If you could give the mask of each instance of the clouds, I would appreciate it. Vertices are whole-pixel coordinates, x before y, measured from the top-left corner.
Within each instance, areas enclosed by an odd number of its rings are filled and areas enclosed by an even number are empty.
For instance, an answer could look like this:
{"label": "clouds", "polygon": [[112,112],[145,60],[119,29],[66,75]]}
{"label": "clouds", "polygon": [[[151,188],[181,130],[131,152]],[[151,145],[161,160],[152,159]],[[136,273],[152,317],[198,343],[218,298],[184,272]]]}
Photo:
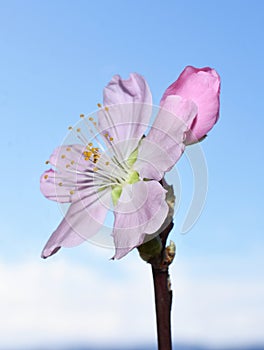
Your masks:
{"label": "clouds", "polygon": [[[1,315],[0,333],[1,345],[3,349],[25,346],[44,346],[58,344],[129,344],[154,343],[155,336],[154,304],[150,270],[148,266],[132,255],[118,264],[107,260],[108,269],[90,267],[83,264],[57,259],[48,264],[42,262],[30,261],[19,264],[8,264],[0,263],[0,305]],[[194,267],[179,261],[174,266],[171,273],[174,291],[173,310],[173,331],[175,340],[195,343],[228,344],[240,344],[264,341],[262,329],[264,305],[264,285],[262,281],[245,279],[231,281],[227,278],[217,277],[209,279],[201,273],[193,276]]]}

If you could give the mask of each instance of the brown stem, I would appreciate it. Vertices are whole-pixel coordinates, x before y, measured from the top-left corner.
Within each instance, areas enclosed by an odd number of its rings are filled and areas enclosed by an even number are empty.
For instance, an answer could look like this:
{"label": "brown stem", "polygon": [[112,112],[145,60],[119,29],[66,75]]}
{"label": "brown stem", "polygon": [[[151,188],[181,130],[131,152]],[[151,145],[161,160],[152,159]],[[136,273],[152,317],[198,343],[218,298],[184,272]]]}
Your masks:
{"label": "brown stem", "polygon": [[157,331],[158,343],[158,350],[172,350],[171,329],[171,316],[172,294],[170,287],[169,270],[169,266],[171,262],[170,257],[166,248],[166,244],[167,238],[170,232],[173,227],[173,222],[159,235],[161,239],[163,248],[161,254],[157,257],[149,261],[152,266],[152,270],[154,286],[155,297],[156,315]]}
{"label": "brown stem", "polygon": [[152,265],[152,270],[154,285],[155,294],[156,316],[157,327],[158,345],[158,350],[172,350],[171,331],[171,322],[170,318],[171,310],[172,296],[172,292],[169,287],[169,274],[167,268],[165,271],[157,269]]}

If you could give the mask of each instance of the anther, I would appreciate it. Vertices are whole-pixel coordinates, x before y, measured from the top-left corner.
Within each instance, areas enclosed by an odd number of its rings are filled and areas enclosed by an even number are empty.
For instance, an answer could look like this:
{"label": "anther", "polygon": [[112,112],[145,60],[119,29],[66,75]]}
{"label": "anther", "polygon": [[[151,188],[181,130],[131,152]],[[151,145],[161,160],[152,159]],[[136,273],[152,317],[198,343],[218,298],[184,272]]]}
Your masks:
{"label": "anther", "polygon": [[73,128],[74,127],[70,126],[69,125],[68,130],[72,130]]}
{"label": "anther", "polygon": [[99,168],[95,167],[93,169],[94,172],[98,171],[98,169]]}
{"label": "anther", "polygon": [[44,179],[48,179],[48,175],[46,175],[48,174],[44,175]]}
{"label": "anther", "polygon": [[105,111],[109,111],[109,109],[106,105],[105,110]]}
{"label": "anther", "polygon": [[71,149],[72,148],[68,147],[67,146],[66,151],[71,151]]}
{"label": "anther", "polygon": [[61,186],[64,184],[61,182],[59,182],[58,185]]}
{"label": "anther", "polygon": [[63,153],[63,155],[61,155],[61,158],[64,159],[66,157]]}
{"label": "anther", "polygon": [[82,130],[79,128],[77,128],[76,131],[79,132]]}
{"label": "anther", "polygon": [[89,117],[89,120],[91,121],[95,120],[91,117]]}
{"label": "anther", "polygon": [[80,118],[84,118],[86,116],[84,114],[80,114]]}
{"label": "anther", "polygon": [[72,190],[69,192],[72,196],[74,193],[74,191]]}
{"label": "anther", "polygon": [[99,102],[97,105],[100,109],[102,106]]}
{"label": "anther", "polygon": [[48,159],[45,163],[45,164],[49,164],[49,163]]}

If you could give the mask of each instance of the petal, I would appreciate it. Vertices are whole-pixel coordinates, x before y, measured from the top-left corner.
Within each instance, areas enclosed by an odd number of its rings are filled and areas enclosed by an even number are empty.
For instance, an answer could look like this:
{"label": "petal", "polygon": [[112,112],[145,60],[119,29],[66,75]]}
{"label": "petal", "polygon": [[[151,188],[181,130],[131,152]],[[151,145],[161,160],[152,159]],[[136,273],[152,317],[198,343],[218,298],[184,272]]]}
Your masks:
{"label": "petal", "polygon": [[65,145],[57,147],[53,152],[49,159],[49,163],[58,169],[61,173],[65,173],[68,176],[75,175],[74,171],[79,171],[86,170],[92,167],[93,163],[89,161],[85,161],[85,156],[84,158],[83,153],[86,149],[86,145],[76,144],[71,145]]}
{"label": "petal", "polygon": [[80,244],[85,240],[96,234],[103,224],[110,204],[111,192],[106,191],[98,193],[93,192],[87,193],[87,196],[74,201],[70,206],[63,220],[47,242],[42,252],[42,257],[46,258],[54,254],[62,247],[72,247]]}
{"label": "petal", "polygon": [[66,203],[71,202],[71,196],[70,191],[67,187],[58,185],[62,182],[58,182],[58,178],[56,177],[57,173],[52,169],[45,171],[42,175],[40,179],[40,189],[44,196],[49,199],[55,201],[63,203]]}
{"label": "petal", "polygon": [[175,95],[179,95],[185,98],[193,100],[196,104],[198,108],[198,113],[197,118],[192,127],[192,134],[188,132],[186,143],[187,144],[193,143],[205,136],[210,129],[212,128],[219,118],[219,110],[220,104],[219,100],[220,90],[220,77],[214,69],[207,67],[199,69],[191,66],[187,66],[175,82],[167,88],[161,100],[161,105],[162,107],[168,96]]}
{"label": "petal", "polygon": [[186,133],[189,129],[197,113],[197,106],[190,100],[183,99],[179,96],[169,96],[160,110],[148,135],[142,141],[139,147],[137,160],[134,166],[134,168],[138,171],[142,178],[154,179],[158,181],[164,176],[164,172],[168,171],[173,167],[180,157],[183,151],[185,146],[184,144]]}
{"label": "petal", "polygon": [[110,105],[135,103],[152,104],[152,96],[149,88],[147,83],[144,78],[140,75],[136,73],[131,73],[130,78],[126,80],[122,79],[119,75],[115,75],[109,83],[104,90],[104,105],[108,106]]}
{"label": "petal", "polygon": [[123,155],[127,157],[136,148],[139,141],[142,137],[149,123],[152,112],[152,98],[151,93],[147,84],[143,77],[135,73],[130,75],[129,80],[122,80],[120,76],[116,75],[107,86],[104,90],[104,103],[107,107],[98,112],[99,129],[103,135],[108,134],[111,138],[113,143],[117,143],[126,140],[130,140],[130,145],[123,150]]}
{"label": "petal", "polygon": [[168,213],[168,206],[165,199],[166,195],[166,192],[162,186],[156,181],[140,181],[132,185],[128,185],[123,188],[122,194],[115,209],[115,219],[113,235],[116,251],[114,258],[119,259],[126,255],[129,251],[143,243],[146,234],[152,234],[159,230],[166,218]]}
{"label": "petal", "polygon": [[61,146],[55,149],[49,159],[49,163],[55,167],[56,171],[52,169],[47,171],[41,176],[40,185],[41,192],[49,199],[59,202],[72,202],[72,192],[76,192],[78,189],[78,185],[82,184],[80,188],[84,189],[84,184],[92,181],[91,175],[88,179],[88,171],[95,165],[90,161],[85,161],[85,157],[83,156],[84,146],[76,144],[75,145]]}

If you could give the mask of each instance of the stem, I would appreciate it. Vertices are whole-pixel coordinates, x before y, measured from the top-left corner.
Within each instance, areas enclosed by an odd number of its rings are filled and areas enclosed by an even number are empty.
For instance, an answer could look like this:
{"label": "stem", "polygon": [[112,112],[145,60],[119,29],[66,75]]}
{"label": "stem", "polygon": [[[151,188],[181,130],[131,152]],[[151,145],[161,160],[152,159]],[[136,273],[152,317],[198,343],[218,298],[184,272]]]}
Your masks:
{"label": "stem", "polygon": [[152,265],[152,270],[154,286],[155,295],[156,315],[157,330],[158,342],[158,350],[172,350],[171,331],[171,321],[170,319],[172,299],[172,292],[168,285],[169,277],[168,268],[164,271],[157,269]]}
{"label": "stem", "polygon": [[170,288],[169,266],[172,261],[169,256],[166,248],[166,244],[167,238],[169,234],[173,227],[173,222],[159,235],[161,239],[163,248],[159,256],[152,259],[148,262],[152,265],[153,282],[154,284],[155,302],[156,316],[157,330],[158,346],[158,350],[172,350],[171,329],[171,314],[172,296],[172,292]]}

